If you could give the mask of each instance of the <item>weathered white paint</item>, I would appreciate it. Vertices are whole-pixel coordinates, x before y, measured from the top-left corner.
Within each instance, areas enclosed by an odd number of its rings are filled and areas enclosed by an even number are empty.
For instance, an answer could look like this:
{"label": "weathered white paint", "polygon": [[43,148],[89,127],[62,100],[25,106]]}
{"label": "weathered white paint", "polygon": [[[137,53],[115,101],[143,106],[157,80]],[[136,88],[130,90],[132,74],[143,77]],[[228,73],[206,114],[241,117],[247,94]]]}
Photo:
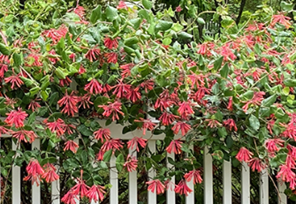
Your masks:
{"label": "weathered white paint", "polygon": [[241,200],[242,204],[250,204],[250,168],[247,163],[243,162],[242,164],[242,168],[241,173],[242,185],[241,183],[242,189]]}
{"label": "weathered white paint", "polygon": [[213,204],[213,172],[212,161],[212,157],[209,153],[209,151],[207,145],[204,149],[204,200],[205,204]]}
{"label": "weathered white paint", "polygon": [[[166,194],[166,203],[169,204],[175,204],[176,202],[176,197],[174,189],[174,187],[173,185],[171,190],[171,188],[167,189]],[[175,160],[175,156],[174,152],[170,152],[172,153],[167,153],[167,168],[170,169],[174,169],[174,167],[170,162],[169,164],[168,158],[172,158],[170,159]],[[173,176],[170,180],[174,185],[175,183],[175,176]]]}
{"label": "weathered white paint", "polygon": [[[193,191],[187,196],[186,197],[186,204],[194,204],[195,202],[194,192],[194,188],[193,179],[192,180],[188,182],[186,181],[187,186]],[[190,145],[189,148],[191,150],[193,150],[193,145]]]}
{"label": "weathered white paint", "polygon": [[[148,204],[156,204],[157,202],[157,196],[156,192],[152,193],[151,191],[148,191]],[[156,144],[155,140],[149,140],[148,143],[148,147],[150,150],[152,154],[156,151]],[[153,166],[152,169],[149,170],[148,174],[149,180],[153,180],[153,179],[156,175],[156,173],[154,169],[153,170]]]}
{"label": "weathered white paint", "polygon": [[112,186],[112,188],[110,190],[110,204],[118,204],[118,172],[116,168],[116,157],[113,155],[112,154],[110,161],[110,183]]}
{"label": "weathered white paint", "polygon": [[[18,166],[13,166],[12,169],[12,204],[20,204],[21,202],[21,182],[20,167]],[[18,145],[13,142],[12,143],[12,150],[17,150],[18,146]],[[18,154],[17,155],[18,157]]]}
{"label": "weathered white paint", "polygon": [[232,204],[232,173],[231,164],[231,160],[229,161],[225,161],[224,159],[223,164],[223,204]]}
{"label": "weathered white paint", "polygon": [[286,186],[285,182],[281,181],[283,180],[278,180],[278,187],[279,193],[278,204],[287,204],[287,197],[284,192],[286,190]]}
{"label": "weathered white paint", "polygon": [[265,169],[260,173],[260,204],[269,204],[269,186],[268,171],[269,170]]}
{"label": "weathered white paint", "polygon": [[[137,171],[132,171],[134,172],[129,172],[129,204],[136,204],[138,203],[137,192]],[[136,157],[137,159],[137,154],[135,146],[133,149],[129,149],[129,153],[132,157]]]}
{"label": "weathered white paint", "polygon": [[[41,200],[41,190],[40,188],[41,182],[39,186],[37,186],[36,181],[32,186],[32,204],[40,204]],[[32,150],[36,149],[40,150],[40,139],[35,139],[31,146]]]}

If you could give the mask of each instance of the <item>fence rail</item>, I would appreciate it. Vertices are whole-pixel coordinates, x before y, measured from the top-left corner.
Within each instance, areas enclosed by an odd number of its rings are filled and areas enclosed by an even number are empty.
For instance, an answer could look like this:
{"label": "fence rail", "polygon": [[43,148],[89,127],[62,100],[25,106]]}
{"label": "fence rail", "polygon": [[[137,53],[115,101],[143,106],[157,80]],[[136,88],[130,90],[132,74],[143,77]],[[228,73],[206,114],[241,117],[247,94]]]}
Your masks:
{"label": "fence rail", "polygon": [[[208,148],[204,148],[204,173],[203,177],[204,181],[204,204],[213,204],[213,170],[212,157],[208,152]],[[232,204],[232,179],[231,162],[227,161],[223,161],[223,204]],[[119,204],[118,179],[118,173],[116,169],[116,157],[112,155],[110,162],[110,170],[109,174],[110,178],[110,183],[112,186],[110,190],[110,204]],[[241,204],[250,204],[250,168],[245,162],[241,168],[241,183],[242,189]],[[16,166],[12,166],[12,204],[21,204],[21,180],[20,167]],[[260,176],[260,204],[269,204],[269,185],[268,171],[263,171]],[[133,131],[126,134],[122,134],[122,125],[115,124],[108,126],[112,132],[113,138],[118,138],[124,140],[132,139],[134,135],[141,136],[148,139],[148,135],[142,135],[142,131],[138,130]],[[138,204],[137,179],[137,172],[135,171],[129,173],[129,204]],[[60,204],[59,180],[52,183],[52,204]],[[35,184],[32,187],[32,204],[41,204],[41,191],[40,187]],[[287,198],[284,193],[283,193],[286,187],[284,183],[278,182],[278,188],[280,192],[278,200],[278,204],[287,204]],[[152,154],[156,149],[156,140],[164,139],[164,135],[157,135],[157,136],[150,138],[148,142],[148,146]],[[191,181],[186,184],[193,190],[186,198],[186,204],[193,204],[195,203],[193,181]],[[169,204],[176,204],[176,197],[175,192],[171,190],[167,190],[166,195],[167,196],[166,203]],[[149,191],[148,194],[148,204],[157,204],[157,194]],[[32,149],[36,148],[40,150],[40,139],[36,139],[32,144]],[[149,170],[149,178],[153,178],[156,174],[154,170]],[[167,154],[167,158],[169,157],[175,161],[175,156],[173,152],[172,154]],[[17,150],[17,144],[12,142],[12,149]],[[132,155],[137,156],[137,151],[129,150]],[[167,167],[171,168],[173,165],[167,162]],[[4,137],[11,137],[8,135],[4,135]],[[79,204],[79,200],[75,203]],[[91,204],[99,204],[94,202]],[[174,178],[171,179],[174,183]],[[102,125],[103,121],[100,122]]]}

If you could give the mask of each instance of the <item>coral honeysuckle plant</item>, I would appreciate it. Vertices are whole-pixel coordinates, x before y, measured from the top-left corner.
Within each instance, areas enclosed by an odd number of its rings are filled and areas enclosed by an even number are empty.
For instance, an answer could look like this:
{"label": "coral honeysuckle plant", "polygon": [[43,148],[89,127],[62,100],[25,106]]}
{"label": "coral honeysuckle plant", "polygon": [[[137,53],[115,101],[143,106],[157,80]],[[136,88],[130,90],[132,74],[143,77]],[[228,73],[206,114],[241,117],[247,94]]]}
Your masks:
{"label": "coral honeysuckle plant", "polygon": [[[191,11],[193,19],[190,25],[185,22],[174,22],[169,19],[180,14],[171,9],[155,14],[151,11],[151,1],[143,0],[143,6],[128,7],[122,0],[117,7],[108,6],[104,8],[98,6],[90,11],[78,5],[70,9],[62,8],[55,10],[56,4],[40,1],[34,6],[27,3],[24,10],[17,15],[14,8],[4,10],[0,20],[0,77],[1,83],[0,94],[1,134],[11,135],[18,148],[17,152],[7,149],[1,149],[1,175],[7,179],[13,165],[27,165],[25,181],[35,183],[50,183],[62,177],[68,179],[62,195],[62,203],[73,203],[74,199],[103,200],[108,186],[104,177],[112,155],[116,156],[116,168],[121,172],[130,172],[139,169],[147,172],[151,167],[158,172],[157,176],[146,180],[146,189],[161,195],[168,188],[174,187],[176,193],[188,195],[192,191],[185,182],[192,180],[196,184],[202,182],[202,165],[196,160],[190,146],[195,145],[201,147],[208,146],[213,157],[220,161],[232,159],[232,163],[246,162],[253,171],[261,172],[265,170],[287,183],[292,192],[296,188],[295,162],[296,158],[295,67],[296,56],[295,27],[290,19],[284,13],[274,14],[270,8],[263,8],[261,12],[252,15],[248,21],[239,26],[230,18],[221,13],[221,34],[213,39],[209,37],[202,43],[195,42],[190,30],[197,23],[202,24],[202,13]],[[108,126],[114,123],[123,125],[123,134],[141,128],[144,135],[149,135],[148,139],[136,135],[130,142],[117,139]],[[147,143],[152,136],[164,133],[166,139],[157,147],[164,153],[151,155]],[[179,169],[166,168],[160,161],[167,152],[182,155],[183,160],[169,161]],[[42,150],[31,150],[26,146],[38,138],[41,142]],[[141,151],[141,157],[136,158],[128,154],[127,148]],[[174,175],[176,179],[176,184],[169,181]],[[104,126],[100,126],[99,120],[104,122]],[[55,165],[59,166],[60,176]]]}

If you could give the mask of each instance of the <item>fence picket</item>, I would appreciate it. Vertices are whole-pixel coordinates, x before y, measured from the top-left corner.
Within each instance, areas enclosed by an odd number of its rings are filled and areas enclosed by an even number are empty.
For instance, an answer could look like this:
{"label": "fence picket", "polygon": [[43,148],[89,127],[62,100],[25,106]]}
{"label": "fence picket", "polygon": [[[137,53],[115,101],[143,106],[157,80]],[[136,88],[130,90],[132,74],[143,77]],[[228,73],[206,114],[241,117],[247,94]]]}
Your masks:
{"label": "fence picket", "polygon": [[278,204],[287,204],[287,197],[284,192],[286,188],[286,186],[285,182],[284,182],[280,180],[279,179],[277,183],[278,183],[279,196],[278,199]]}
{"label": "fence picket", "polygon": [[269,184],[268,175],[268,171],[269,170],[265,169],[260,173],[260,204],[269,204]]}
{"label": "fence picket", "polygon": [[229,161],[224,160],[223,163],[223,204],[232,204],[232,175],[231,160]]}
{"label": "fence picket", "polygon": [[[41,182],[39,186],[37,186],[36,181],[32,186],[32,204],[40,204],[41,200],[41,187],[40,189]],[[40,139],[35,139],[33,143],[32,142],[32,147],[31,147],[33,151],[36,147],[36,149],[40,150]]]}
{"label": "fence picket", "polygon": [[242,193],[241,198],[242,204],[250,204],[250,168],[247,163],[243,162],[242,164],[241,175],[242,182],[241,187],[242,185]]}
{"label": "fence picket", "polygon": [[[166,198],[166,203],[169,204],[175,204],[176,202],[176,196],[174,190],[175,187],[173,185],[172,188],[167,189],[166,196],[167,200]],[[170,158],[174,161],[175,160],[175,156],[174,152],[170,152],[172,153],[167,153],[167,167],[168,169],[173,168],[174,170],[174,166],[170,163],[169,164],[168,158]],[[175,184],[175,176],[173,176],[170,181],[171,182],[174,184]]]}
{"label": "fence picket", "polygon": [[207,145],[204,149],[204,202],[207,204],[213,204],[213,172],[212,161],[212,157],[209,153],[209,151]]}
{"label": "fence picket", "polygon": [[110,183],[112,186],[110,190],[110,204],[118,204],[118,197],[119,199],[118,192],[118,172],[116,168],[116,159],[115,155],[112,155],[110,161]]}
{"label": "fence picket", "polygon": [[[186,204],[194,204],[195,202],[194,192],[194,188],[193,179],[192,180],[188,182],[186,181],[187,186],[193,191],[187,196],[186,197]],[[193,149],[193,145],[190,145],[189,147],[192,151]]]}
{"label": "fence picket", "polygon": [[[129,204],[136,204],[138,203],[137,192],[137,171],[135,170],[136,171],[129,172]],[[129,149],[129,154],[133,157],[137,157],[137,154],[135,146],[133,149]]]}
{"label": "fence picket", "polygon": [[[156,204],[157,202],[157,196],[156,192],[152,193],[151,191],[148,191],[148,204]],[[148,146],[152,154],[156,151],[156,144],[154,140],[149,140],[148,142]],[[149,180],[151,180],[155,177],[156,173],[154,169],[150,169],[148,173]]]}
{"label": "fence picket", "polygon": [[[21,202],[21,182],[20,167],[18,166],[13,166],[12,169],[12,204],[20,204]],[[19,145],[15,144],[12,140],[12,150],[17,150],[18,146]],[[17,155],[18,157],[18,154]]]}

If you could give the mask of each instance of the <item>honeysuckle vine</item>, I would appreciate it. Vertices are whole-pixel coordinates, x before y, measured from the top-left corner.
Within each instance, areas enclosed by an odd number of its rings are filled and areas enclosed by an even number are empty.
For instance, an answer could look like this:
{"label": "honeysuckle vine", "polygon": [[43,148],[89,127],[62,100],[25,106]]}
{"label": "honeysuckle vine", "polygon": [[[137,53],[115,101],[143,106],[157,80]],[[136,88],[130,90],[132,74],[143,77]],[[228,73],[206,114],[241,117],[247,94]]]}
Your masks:
{"label": "honeysuckle vine", "polygon": [[[119,171],[130,172],[139,169],[147,170],[154,168],[158,173],[156,177],[146,181],[147,189],[158,194],[164,193],[165,189],[174,189],[176,193],[188,195],[192,190],[184,182],[193,180],[194,184],[202,183],[202,164],[198,162],[189,146],[193,145],[201,147],[209,146],[210,152],[216,160],[221,161],[231,159],[233,164],[244,161],[255,171],[260,172],[264,169],[289,185],[291,192],[295,190],[296,177],[295,172],[296,149],[295,145],[296,137],[295,89],[296,85],[295,66],[296,55],[294,24],[284,13],[273,14],[265,7],[260,14],[254,14],[246,23],[238,27],[230,17],[222,15],[221,32],[220,36],[201,43],[194,41],[190,31],[194,23],[174,22],[170,20],[182,9],[178,7],[175,13],[171,8],[162,13],[152,14],[150,1],[145,0],[142,8],[134,6],[130,8],[121,0],[117,8],[109,6],[103,9],[100,5],[89,12],[79,5],[63,13],[57,11],[49,18],[43,18],[42,11],[34,15],[14,16],[13,10],[1,17],[0,64],[1,95],[0,100],[0,115],[5,118],[1,121],[0,134],[11,134],[19,149],[17,158],[1,160],[2,176],[8,177],[12,165],[27,164],[25,181],[50,183],[60,178],[54,165],[59,165],[59,172],[70,175],[73,179],[67,183],[66,190],[62,198],[63,203],[73,203],[75,199],[103,200],[109,186],[100,172],[108,169],[111,154],[116,156],[116,167]],[[122,134],[142,128],[144,135],[150,135],[144,138],[137,135],[129,141],[118,140],[108,127],[112,123],[118,123],[124,126]],[[162,144],[158,144],[158,152],[161,157],[151,156],[147,143],[152,136],[162,134],[166,136]],[[160,162],[167,153],[174,153],[185,159],[178,161],[168,160],[178,169],[168,168]],[[28,150],[23,144],[31,143],[39,137],[44,149],[38,150]],[[141,156],[136,158],[126,152],[126,148],[136,150]],[[203,25],[202,13],[196,15],[194,20],[199,26]],[[1,150],[1,158],[5,158],[15,152]],[[176,176],[176,185],[169,180]],[[100,125],[99,121],[106,121],[104,126]],[[258,20],[264,14],[264,20]],[[42,117],[41,121],[35,117]],[[181,134],[181,138],[174,137]]]}

